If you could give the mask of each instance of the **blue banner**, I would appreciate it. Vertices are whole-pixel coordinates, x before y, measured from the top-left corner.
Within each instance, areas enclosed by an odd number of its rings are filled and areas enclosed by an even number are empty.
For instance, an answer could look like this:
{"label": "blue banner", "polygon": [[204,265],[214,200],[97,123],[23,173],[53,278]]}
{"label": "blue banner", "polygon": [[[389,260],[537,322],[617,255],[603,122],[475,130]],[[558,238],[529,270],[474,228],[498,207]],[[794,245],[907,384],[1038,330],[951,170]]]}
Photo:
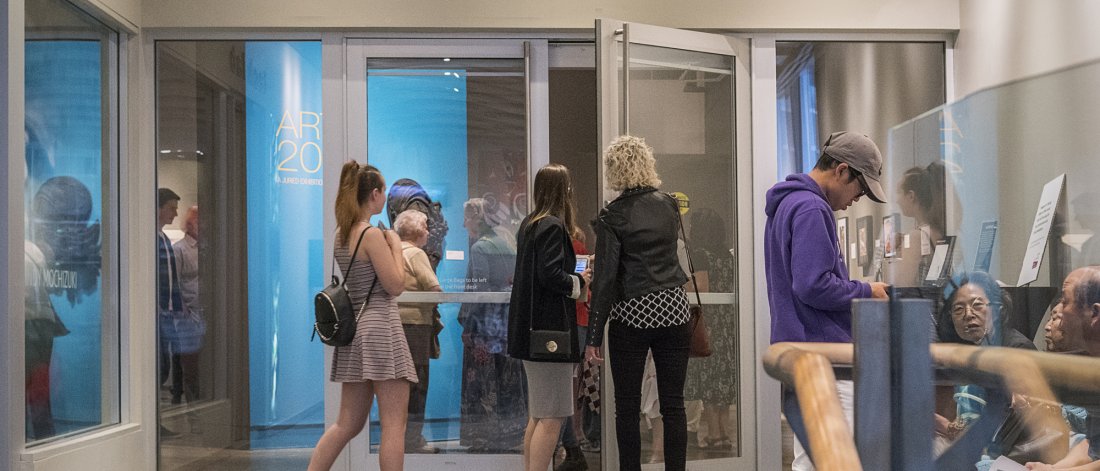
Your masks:
{"label": "blue banner", "polygon": [[[245,59],[247,144],[248,274],[250,412],[253,448],[313,447],[323,430],[323,389],[326,379],[321,343],[310,341],[313,294],[323,288],[323,238],[321,48],[320,42],[246,42]],[[301,433],[276,433],[291,429]]]}

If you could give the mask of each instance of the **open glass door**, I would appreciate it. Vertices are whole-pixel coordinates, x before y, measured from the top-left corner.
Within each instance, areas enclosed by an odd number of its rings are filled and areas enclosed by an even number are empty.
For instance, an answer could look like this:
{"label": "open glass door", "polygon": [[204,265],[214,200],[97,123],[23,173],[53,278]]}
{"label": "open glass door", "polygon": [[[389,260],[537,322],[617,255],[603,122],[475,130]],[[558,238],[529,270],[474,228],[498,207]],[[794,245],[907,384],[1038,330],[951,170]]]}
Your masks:
{"label": "open glass door", "polygon": [[[621,133],[641,136],[654,148],[663,190],[679,197],[691,253],[695,265],[714,350],[712,357],[690,360],[685,395],[689,424],[688,469],[751,469],[755,468],[754,323],[751,296],[738,297],[738,293],[751,293],[751,226],[738,223],[740,211],[751,212],[751,197],[748,116],[748,45],[745,39],[604,19],[596,21],[600,135],[600,145],[605,146]],[[655,394],[651,407],[647,407],[644,385],[641,423],[642,463],[660,461],[653,425],[660,423]],[[615,445],[613,386],[608,375],[604,375],[604,435],[605,467],[616,467],[618,452]],[[616,195],[605,194],[601,200],[608,200]]]}

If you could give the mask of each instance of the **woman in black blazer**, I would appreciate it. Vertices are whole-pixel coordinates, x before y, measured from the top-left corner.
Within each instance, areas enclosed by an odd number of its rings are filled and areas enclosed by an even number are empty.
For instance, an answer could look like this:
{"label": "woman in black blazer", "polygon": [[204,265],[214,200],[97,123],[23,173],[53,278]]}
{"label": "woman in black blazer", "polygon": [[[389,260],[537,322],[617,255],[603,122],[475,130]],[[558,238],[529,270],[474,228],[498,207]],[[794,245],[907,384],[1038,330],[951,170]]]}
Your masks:
{"label": "woman in black blazer", "polygon": [[[576,261],[570,238],[580,232],[574,221],[574,206],[568,169],[562,165],[550,164],[537,173],[534,184],[535,207],[520,225],[514,280],[510,303],[508,349],[509,355],[523,361],[528,383],[528,406],[529,418],[524,441],[524,461],[526,471],[541,471],[548,468],[557,443],[562,422],[573,414],[573,397],[572,378],[574,366],[581,359],[576,330],[576,301],[591,277],[590,269],[578,275],[574,272]],[[533,359],[531,353],[531,330],[547,330],[569,332],[569,355],[553,360]]]}

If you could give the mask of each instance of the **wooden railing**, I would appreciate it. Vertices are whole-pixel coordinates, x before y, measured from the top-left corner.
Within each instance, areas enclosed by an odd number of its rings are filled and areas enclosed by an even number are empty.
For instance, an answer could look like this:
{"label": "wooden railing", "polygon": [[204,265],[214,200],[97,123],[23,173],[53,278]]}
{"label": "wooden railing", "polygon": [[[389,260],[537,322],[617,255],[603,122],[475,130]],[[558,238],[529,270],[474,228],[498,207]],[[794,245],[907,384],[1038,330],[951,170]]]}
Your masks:
{"label": "wooden railing", "polygon": [[765,369],[770,375],[793,387],[803,414],[811,454],[814,458],[816,468],[825,471],[857,471],[862,469],[851,431],[840,405],[832,363],[841,362],[845,357],[851,362],[852,344],[777,343],[769,348],[763,360]]}
{"label": "wooden railing", "polygon": [[[933,367],[949,372],[953,379],[962,382],[988,383],[991,379],[1000,382],[1009,392],[1044,401],[1051,401],[1082,405],[1097,405],[1100,400],[1100,358],[1031,351],[1001,347],[982,347],[954,344],[934,344],[930,346]],[[825,471],[862,469],[852,434],[844,417],[837,395],[833,364],[852,364],[854,347],[850,344],[828,343],[776,343],[769,348],[764,358],[764,367],[768,374],[793,387],[802,410],[811,453],[818,469]],[[1045,414],[1026,415],[1028,428],[1045,427],[1065,429],[1066,425],[1060,418]]]}

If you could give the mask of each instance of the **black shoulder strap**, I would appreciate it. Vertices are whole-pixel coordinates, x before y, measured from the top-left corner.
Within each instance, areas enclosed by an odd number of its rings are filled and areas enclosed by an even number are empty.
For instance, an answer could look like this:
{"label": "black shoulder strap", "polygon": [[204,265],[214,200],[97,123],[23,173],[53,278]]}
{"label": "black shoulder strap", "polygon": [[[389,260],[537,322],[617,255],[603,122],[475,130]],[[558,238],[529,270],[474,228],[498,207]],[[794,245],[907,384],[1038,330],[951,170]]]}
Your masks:
{"label": "black shoulder strap", "polygon": [[[354,249],[350,254],[351,255],[348,267],[347,267],[339,284],[343,285],[346,281],[354,262],[359,248],[365,234],[373,226],[369,226],[361,232]],[[333,263],[333,273],[336,269],[337,263],[334,252]],[[335,275],[333,275],[333,283],[337,285],[337,280],[335,279]]]}

